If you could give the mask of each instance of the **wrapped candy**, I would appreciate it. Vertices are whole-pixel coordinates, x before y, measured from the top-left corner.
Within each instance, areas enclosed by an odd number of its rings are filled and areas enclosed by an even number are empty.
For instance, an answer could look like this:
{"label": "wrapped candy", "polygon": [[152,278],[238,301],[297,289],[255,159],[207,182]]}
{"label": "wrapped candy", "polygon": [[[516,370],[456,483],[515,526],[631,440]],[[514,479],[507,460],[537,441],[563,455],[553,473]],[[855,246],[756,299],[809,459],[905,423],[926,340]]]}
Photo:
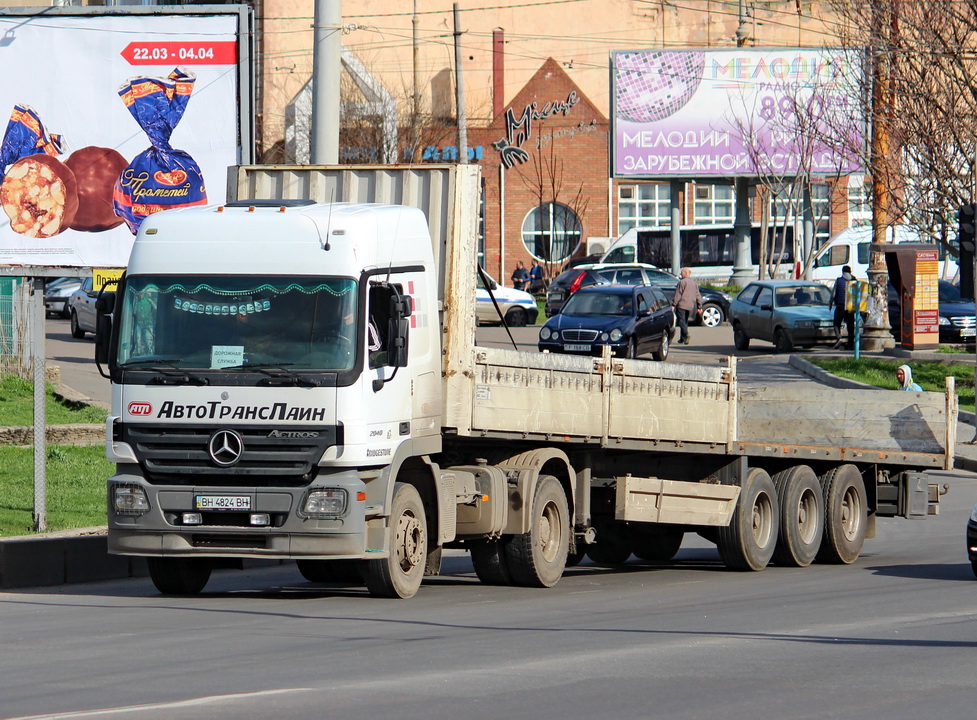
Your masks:
{"label": "wrapped candy", "polygon": [[47,238],[58,234],[71,226],[79,207],[76,178],[72,170],[53,156],[62,152],[62,139],[60,135],[48,134],[36,112],[26,105],[15,105],[0,148],[0,205],[10,221],[11,228],[17,233],[36,238]]}
{"label": "wrapped candy", "polygon": [[133,77],[121,87],[119,93],[130,112],[146,133],[153,145],[134,158],[122,172],[114,187],[113,200],[116,214],[124,219],[133,234],[137,232],[142,221],[151,214],[168,209],[206,204],[207,196],[200,167],[187,152],[172,148],[169,141],[174,129],[184,114],[196,77],[186,70],[178,67],[166,78]]}

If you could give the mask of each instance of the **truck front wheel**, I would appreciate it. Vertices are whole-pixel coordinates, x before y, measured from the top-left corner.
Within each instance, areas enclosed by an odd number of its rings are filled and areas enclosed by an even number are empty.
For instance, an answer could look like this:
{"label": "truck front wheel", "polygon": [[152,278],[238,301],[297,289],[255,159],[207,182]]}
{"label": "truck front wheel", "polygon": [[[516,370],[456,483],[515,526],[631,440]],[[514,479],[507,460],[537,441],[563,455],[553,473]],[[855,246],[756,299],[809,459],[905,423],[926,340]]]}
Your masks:
{"label": "truck front wheel", "polygon": [[867,501],[865,487],[856,465],[846,464],[832,469],[820,478],[824,498],[825,508],[824,534],[817,556],[819,562],[842,564],[850,564],[859,556],[864,543],[867,526]]}
{"label": "truck front wheel", "polygon": [[388,558],[367,561],[365,575],[366,584],[370,594],[376,597],[409,598],[416,594],[423,578],[427,553],[427,530],[425,513],[419,493],[413,486],[403,483],[396,483],[391,504],[390,523],[391,539]]}
{"label": "truck front wheel", "polygon": [[212,567],[208,560],[197,558],[147,558],[147,563],[150,576],[154,585],[160,593],[170,595],[195,595],[202,591],[210,578]]}
{"label": "truck front wheel", "polygon": [[530,530],[526,533],[512,537],[505,547],[509,570],[516,585],[528,587],[551,587],[557,583],[564,571],[569,548],[570,526],[568,503],[562,486],[555,477],[545,475],[538,478],[530,519]]}
{"label": "truck front wheel", "polygon": [[767,472],[759,468],[749,470],[743,485],[729,525],[718,529],[718,546],[722,560],[729,569],[761,571],[769,562],[776,546],[779,522],[779,510],[775,487]]}

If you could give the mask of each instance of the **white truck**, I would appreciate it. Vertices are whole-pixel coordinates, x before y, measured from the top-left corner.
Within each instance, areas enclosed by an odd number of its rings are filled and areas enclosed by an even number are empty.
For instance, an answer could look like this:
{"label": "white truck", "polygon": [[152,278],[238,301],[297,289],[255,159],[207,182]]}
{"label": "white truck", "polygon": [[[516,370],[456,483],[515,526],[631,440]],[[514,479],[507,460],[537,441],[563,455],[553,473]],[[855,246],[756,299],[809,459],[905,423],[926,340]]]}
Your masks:
{"label": "white truck", "polygon": [[734,359],[721,367],[524,352],[475,345],[475,304],[479,168],[470,166],[243,166],[230,169],[230,202],[222,206],[167,211],[146,218],[117,291],[102,297],[95,356],[112,379],[113,409],[107,423],[107,453],[118,469],[108,481],[108,540],[110,553],[147,557],[152,580],[160,592],[186,594],[202,591],[214,567],[229,567],[245,558],[292,559],[309,581],[360,580],[374,596],[411,597],[426,574],[437,574],[443,547],[468,549],[478,578],[492,584],[548,587],[586,553],[595,563],[614,565],[635,556],[660,563],[673,557],[688,530],[713,540],[728,568],[760,571],[770,562],[803,567],[815,560],[852,563],[879,516],[924,516],[938,511],[939,491],[922,472],[951,467],[957,409],[952,386],[944,394],[738,386]]}

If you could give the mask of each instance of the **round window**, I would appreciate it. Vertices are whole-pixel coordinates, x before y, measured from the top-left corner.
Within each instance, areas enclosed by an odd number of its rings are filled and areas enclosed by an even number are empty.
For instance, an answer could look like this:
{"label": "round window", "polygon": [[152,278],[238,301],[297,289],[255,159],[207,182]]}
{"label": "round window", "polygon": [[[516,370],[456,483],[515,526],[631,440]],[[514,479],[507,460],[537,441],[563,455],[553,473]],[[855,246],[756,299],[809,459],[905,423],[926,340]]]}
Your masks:
{"label": "round window", "polygon": [[544,262],[561,262],[571,257],[580,245],[582,232],[579,218],[570,208],[559,203],[549,202],[538,206],[528,213],[522,225],[522,237],[525,247],[532,256]]}

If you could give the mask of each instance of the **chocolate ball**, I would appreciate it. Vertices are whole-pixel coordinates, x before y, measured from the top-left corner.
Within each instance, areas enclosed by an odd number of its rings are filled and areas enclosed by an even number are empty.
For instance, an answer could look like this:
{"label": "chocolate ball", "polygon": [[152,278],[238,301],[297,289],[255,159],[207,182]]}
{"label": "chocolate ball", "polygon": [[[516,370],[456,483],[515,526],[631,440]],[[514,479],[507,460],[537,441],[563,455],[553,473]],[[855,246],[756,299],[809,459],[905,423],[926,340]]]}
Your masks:
{"label": "chocolate ball", "polygon": [[78,211],[70,227],[74,230],[90,232],[101,232],[120,225],[124,220],[115,214],[113,199],[113,190],[115,183],[128,164],[124,157],[114,149],[94,146],[89,146],[73,152],[64,163],[75,173],[79,203]]}
{"label": "chocolate ball", "polygon": [[42,154],[25,157],[12,164],[0,187],[0,204],[10,220],[11,228],[16,232],[29,237],[44,238],[55,236],[71,226],[79,206],[75,175],[70,168],[56,158]]}

